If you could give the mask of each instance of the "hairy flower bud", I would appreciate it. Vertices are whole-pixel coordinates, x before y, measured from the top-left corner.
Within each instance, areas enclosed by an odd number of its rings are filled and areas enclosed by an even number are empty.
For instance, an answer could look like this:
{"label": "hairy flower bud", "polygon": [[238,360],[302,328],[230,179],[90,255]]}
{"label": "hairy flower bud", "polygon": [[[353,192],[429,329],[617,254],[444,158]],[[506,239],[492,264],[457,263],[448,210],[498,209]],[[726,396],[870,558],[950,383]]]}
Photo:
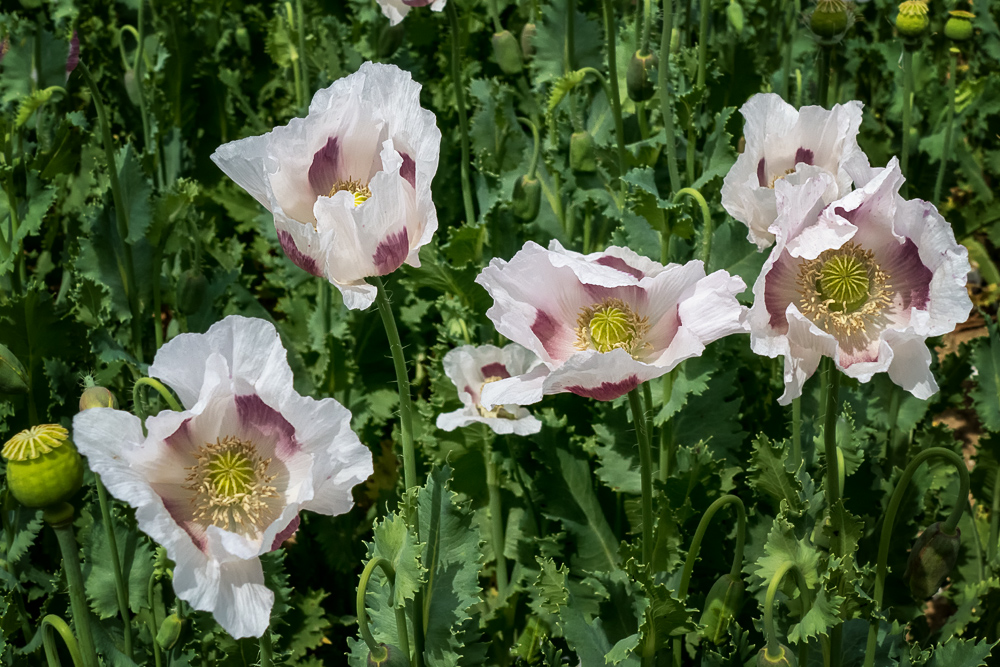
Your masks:
{"label": "hairy flower bud", "polygon": [[779,651],[777,655],[768,652],[768,648],[766,646],[759,651],[757,658],[757,667],[797,667],[797,660],[791,649],[783,644],[778,644]]}
{"label": "hairy flower bud", "polygon": [[945,25],[944,30],[945,35],[949,38],[956,41],[964,41],[970,39],[973,33],[972,19],[976,16],[970,12],[959,10],[949,11],[950,16]]}
{"label": "hairy flower bud", "polygon": [[82,411],[93,408],[107,408],[118,409],[118,402],[114,394],[109,390],[100,386],[94,386],[86,388],[80,397],[79,406],[79,410]]}
{"label": "hairy flower bud", "polygon": [[899,33],[905,37],[917,37],[924,33],[929,25],[928,10],[927,3],[922,0],[907,0],[899,5],[899,11],[895,20],[895,25]]}
{"label": "hairy flower bud", "polygon": [[183,627],[184,621],[175,612],[163,619],[155,638],[156,642],[162,649],[167,650],[171,649],[179,640]]}
{"label": "hairy flower bud", "polygon": [[810,28],[817,35],[826,39],[833,39],[845,32],[848,26],[849,20],[847,5],[841,0],[819,0],[810,17]]}
{"label": "hairy flower bud", "polygon": [[367,659],[367,667],[409,667],[409,656],[405,655],[399,648],[393,645],[381,644],[381,646],[385,651],[385,657],[381,660],[376,660],[370,652]]}
{"label": "hairy flower bud", "polygon": [[728,20],[731,25],[738,36],[741,36],[744,28],[744,12],[738,0],[730,0],[726,12]]}
{"label": "hairy flower bud", "polygon": [[657,57],[652,53],[643,56],[637,51],[632,57],[626,72],[626,86],[628,95],[631,100],[637,102],[648,100],[652,97],[655,91],[652,72],[657,64]]}
{"label": "hairy flower bud", "polygon": [[512,75],[518,75],[523,69],[523,60],[520,47],[516,38],[508,30],[504,30],[494,34],[492,38],[492,44],[495,58],[501,69],[505,74]]}
{"label": "hairy flower bud", "polygon": [[936,522],[923,531],[914,543],[909,556],[904,577],[909,581],[911,592],[916,599],[923,600],[932,596],[940,587],[943,581],[956,564],[960,545],[960,530],[956,527],[955,534],[949,535],[943,531],[941,522]]}
{"label": "hairy flower bud", "polygon": [[535,23],[526,23],[522,29],[520,37],[520,44],[523,55],[526,60],[532,58],[535,52],[534,39],[537,32],[537,27]]}
{"label": "hairy flower bud", "polygon": [[23,393],[28,391],[29,387],[29,379],[26,370],[14,354],[5,346],[0,343],[0,393]]}
{"label": "hairy flower bud", "polygon": [[701,633],[703,637],[717,645],[722,644],[726,639],[729,625],[742,608],[745,586],[741,579],[732,577],[728,572],[717,580],[709,592],[699,624],[704,627]]}
{"label": "hairy flower bud", "polygon": [[73,495],[82,485],[83,467],[81,458],[74,445],[68,438],[68,431],[60,425],[49,424],[36,426],[19,433],[7,441],[0,453],[7,461],[7,484],[10,491],[19,502],[28,507],[37,508],[47,507],[63,502]]}
{"label": "hairy flower bud", "polygon": [[512,209],[515,216],[524,221],[531,221],[536,218],[540,209],[541,185],[537,178],[530,178],[525,174],[515,182],[512,198]]}
{"label": "hairy flower bud", "polygon": [[569,159],[571,168],[576,171],[583,172],[594,172],[597,168],[594,139],[591,133],[586,130],[572,133],[570,140],[570,150]]}

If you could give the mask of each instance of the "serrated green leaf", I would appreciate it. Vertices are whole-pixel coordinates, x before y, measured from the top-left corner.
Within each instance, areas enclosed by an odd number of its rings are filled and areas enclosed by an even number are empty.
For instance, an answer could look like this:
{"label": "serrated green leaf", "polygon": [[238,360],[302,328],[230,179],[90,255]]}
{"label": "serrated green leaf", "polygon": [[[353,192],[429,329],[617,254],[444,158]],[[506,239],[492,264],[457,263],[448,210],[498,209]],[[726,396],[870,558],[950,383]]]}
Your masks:
{"label": "serrated green leaf", "polygon": [[412,530],[407,525],[405,520],[397,514],[390,514],[381,522],[376,524],[373,531],[374,542],[369,549],[369,558],[381,557],[390,562],[395,571],[395,584],[393,592],[393,605],[398,608],[404,605],[406,600],[412,600],[424,579],[425,570],[421,564],[421,549]]}
{"label": "serrated green leaf", "polygon": [[986,640],[964,639],[954,637],[934,650],[925,667],[981,667],[986,664],[986,660],[996,643],[992,644]]}
{"label": "serrated green leaf", "polygon": [[977,340],[973,348],[972,362],[977,372],[977,383],[970,393],[977,412],[985,427],[991,431],[1000,431],[1000,331],[996,322],[987,316],[986,323],[990,337]]}
{"label": "serrated green leaf", "polygon": [[[102,518],[97,518],[86,534],[83,546],[83,572],[85,587],[92,609],[99,618],[106,619],[119,615],[111,548]],[[148,585],[154,566],[153,552],[146,539],[141,537],[137,530],[127,530],[121,521],[114,521],[114,531],[121,567],[129,589],[129,607],[136,613],[146,606]]]}
{"label": "serrated green leaf", "polygon": [[556,80],[551,87],[546,110],[548,114],[552,114],[555,109],[567,95],[571,93],[576,86],[583,82],[586,76],[586,72],[581,70],[570,72]]}
{"label": "serrated green leaf", "polygon": [[802,509],[801,485],[794,473],[786,468],[786,463],[790,460],[788,441],[773,442],[761,433],[754,441],[748,477],[756,491],[762,492],[770,498],[774,507],[778,509],[783,500],[791,511],[798,512]]}
{"label": "serrated green leaf", "polygon": [[793,526],[782,512],[774,521],[764,546],[764,554],[749,569],[753,577],[752,582],[758,589],[765,588],[781,566],[786,563],[792,563],[798,567],[808,587],[813,588],[820,580],[818,568],[821,558],[820,552],[806,539],[797,539]]}
{"label": "serrated green leaf", "polygon": [[322,605],[323,600],[330,594],[323,590],[313,590],[303,594],[296,592],[292,598],[293,612],[302,616],[290,624],[295,630],[289,641],[288,648],[293,659],[303,658],[309,650],[316,648],[320,646],[327,630],[332,626]]}
{"label": "serrated green leaf", "polygon": [[34,543],[44,524],[42,517],[42,510],[30,509],[18,505],[14,512],[15,518],[13,522],[13,538],[8,549],[6,540],[0,540],[0,552],[5,552],[4,559],[10,563],[17,563],[27,552]]}
{"label": "serrated green leaf", "polygon": [[788,641],[796,643],[802,640],[820,636],[829,636],[829,630],[842,621],[839,616],[840,606],[846,599],[840,596],[828,594],[824,587],[820,586],[817,595],[812,601],[812,605],[798,622],[791,626],[788,633]]}

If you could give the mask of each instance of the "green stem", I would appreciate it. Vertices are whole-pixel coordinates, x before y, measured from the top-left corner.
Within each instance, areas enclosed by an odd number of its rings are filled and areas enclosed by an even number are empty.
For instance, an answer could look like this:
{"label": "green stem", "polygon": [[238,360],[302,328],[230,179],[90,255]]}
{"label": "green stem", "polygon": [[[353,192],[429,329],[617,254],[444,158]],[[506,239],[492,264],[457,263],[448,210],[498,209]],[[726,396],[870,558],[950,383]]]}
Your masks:
{"label": "green stem", "polygon": [[[798,580],[797,584],[802,600],[803,616],[811,606],[811,596],[808,588],[805,583],[805,579],[797,565],[786,560],[779,567],[771,579],[766,594],[764,604],[764,624],[767,656],[773,660],[779,658],[781,654],[773,617],[774,601],[782,580],[790,570],[794,570]],[[805,665],[805,655],[801,648],[809,645],[803,640],[800,644],[800,663]]]}
{"label": "green stem", "polygon": [[168,405],[171,410],[180,412],[184,409],[168,389],[159,381],[151,377],[142,377],[135,382],[133,389],[133,408],[137,413],[143,423],[148,415],[146,411],[147,406],[142,399],[141,387],[148,386],[156,390]]}
{"label": "green stem", "polygon": [[376,566],[381,568],[390,586],[389,595],[395,613],[398,647],[409,662],[410,651],[407,625],[404,607],[397,607],[394,600],[395,572],[391,564],[385,558],[375,557],[368,562],[362,573],[356,597],[356,610],[360,632],[371,653],[371,657],[377,661],[385,660],[386,652],[385,647],[377,642],[374,638],[369,627],[365,603],[365,597],[368,583]]}
{"label": "green stem", "polygon": [[896,433],[901,399],[901,391],[894,383],[889,387],[888,424],[886,447],[886,455],[891,461],[895,450]]}
{"label": "green stem", "polygon": [[911,106],[913,93],[912,86],[912,51],[904,46],[902,60],[903,94],[902,121],[902,140],[900,164],[903,177],[909,177],[908,167],[910,143],[911,115]]}
{"label": "green stem", "polygon": [[650,441],[639,389],[635,388],[628,393],[629,402],[634,425],[636,429],[640,458],[642,528],[642,564],[651,564],[653,547],[652,531],[653,515],[652,503],[651,462]]}
{"label": "green stem", "polygon": [[672,88],[669,75],[671,54],[670,49],[670,43],[673,25],[673,11],[672,0],[662,0],[663,23],[658,70],[658,91],[666,138],[666,146],[669,178],[672,192],[678,192],[680,188],[680,177],[677,163],[675,129],[675,117],[673,111]]}
{"label": "green stem", "polygon": [[991,510],[989,538],[987,548],[987,561],[992,562],[997,555],[998,545],[998,539],[1000,539],[1000,467],[998,467],[995,473]]}
{"label": "green stem", "polygon": [[157,351],[163,344],[163,328],[161,306],[161,287],[160,283],[162,258],[162,244],[156,244],[152,250],[152,260],[151,264],[152,268],[152,316],[154,327],[154,338]]}
{"label": "green stem", "polygon": [[980,535],[975,523],[975,519],[976,513],[971,501],[967,499],[967,507],[968,515],[972,524],[972,528],[971,532],[973,537],[973,544],[977,562],[977,566],[978,582],[982,582],[986,580],[986,575],[983,548]]}
{"label": "green stem", "polygon": [[686,174],[688,183],[694,183],[695,179],[695,148],[696,138],[695,125],[693,115],[689,115],[687,127],[686,164]]}
{"label": "green stem", "polygon": [[53,632],[59,633],[70,655],[75,667],[83,667],[84,663],[77,641],[67,623],[59,616],[48,614],[41,621],[42,638],[47,664],[51,667],[60,667],[60,662]]}
{"label": "green stem", "polygon": [[786,19],[786,41],[784,50],[783,67],[783,91],[782,96],[786,102],[791,103],[790,92],[791,94],[792,60],[792,49],[795,36],[796,16],[794,12],[794,8],[791,2],[787,2],[788,8],[788,15]]}
{"label": "green stem", "polygon": [[[825,367],[825,404],[824,427],[824,439],[826,471],[826,496],[828,512],[833,507],[841,497],[839,481],[838,451],[836,433],[836,425],[839,403],[839,390],[840,374],[834,363],[832,358],[827,357],[823,359]],[[835,552],[838,556],[843,554],[838,548]]]}
{"label": "green stem", "polygon": [[111,510],[111,504],[108,498],[106,489],[99,476],[95,474],[97,493],[106,535],[111,554],[112,567],[115,578],[115,586],[118,605],[124,628],[124,643],[125,653],[129,659],[133,659],[132,636],[132,628],[129,599],[128,581],[124,579]]}
{"label": "green stem", "polygon": [[297,31],[298,43],[298,66],[300,71],[299,80],[302,87],[300,108],[304,108],[310,98],[309,93],[309,79],[308,66],[306,59],[305,20],[302,0],[296,0],[296,11],[298,27]]}
{"label": "green stem", "polygon": [[462,35],[460,27],[458,14],[455,2],[449,2],[445,6],[452,34],[451,63],[453,84],[460,127],[461,139],[460,172],[462,193],[467,225],[475,225],[476,219],[471,190],[469,168],[470,161],[469,134],[465,103],[465,96],[461,62],[461,45]]}
{"label": "green stem", "polygon": [[86,667],[100,667],[91,631],[89,613],[79,561],[79,550],[73,528],[73,508],[67,502],[46,509],[44,516],[56,534],[60,549],[67,581],[73,614],[73,619],[76,625],[82,665]]}
{"label": "green stem", "polygon": [[270,627],[268,627],[261,636],[259,640],[260,654],[260,663],[261,667],[272,667],[273,663],[273,649],[270,631]]}
{"label": "green stem", "polygon": [[[296,108],[300,111],[304,109],[304,103],[303,88],[301,78],[301,70],[299,62],[301,56],[296,45],[293,45],[289,40],[288,49],[291,57],[294,82],[294,89],[296,101]],[[291,3],[286,1],[285,4],[286,19],[290,31],[295,31],[297,22],[295,15],[295,11]]]}
{"label": "green stem", "polygon": [[[906,467],[892,494],[881,530],[874,586],[872,596],[875,611],[881,611],[882,599],[884,591],[888,557],[895,518],[910,480],[920,466],[930,458],[942,458],[955,467],[960,477],[960,488],[953,509],[941,529],[946,534],[950,535],[954,534],[966,506],[969,492],[970,482],[968,470],[961,456],[945,448],[935,447],[920,451]],[[877,642],[878,620],[874,615],[869,628],[864,667],[873,667]]]}
{"label": "green stem", "polygon": [[707,52],[708,28],[711,0],[700,0],[700,16],[699,33],[698,56],[698,66],[696,84],[697,87],[704,87],[706,80],[706,68]]}
{"label": "green stem", "polygon": [[792,402],[792,451],[793,463],[796,467],[796,471],[802,465],[801,436],[801,397],[795,397]]}
{"label": "green stem", "polygon": [[143,129],[144,149],[148,152],[152,152],[154,163],[154,174],[157,180],[157,187],[161,188],[163,184],[163,177],[158,148],[158,144],[153,140],[144,91],[144,67],[145,63],[144,54],[144,14],[145,0],[139,0],[137,24],[138,22],[138,30],[136,35],[137,45],[133,68],[139,101],[140,112]]}
{"label": "green stem", "polygon": [[608,67],[608,81],[610,89],[612,110],[615,126],[619,167],[620,192],[621,200],[618,207],[623,206],[626,192],[626,185],[624,178],[626,171],[626,155],[623,124],[616,57],[616,28],[612,0],[603,0],[606,44]]}
{"label": "green stem", "polygon": [[[660,481],[665,483],[669,477],[670,469],[670,459],[669,436],[672,425],[669,420],[661,427],[660,434],[659,462],[658,477]],[[662,405],[667,405],[671,400],[674,378],[676,370],[673,370],[662,377]]]}
{"label": "green stem", "polygon": [[154,601],[156,578],[157,576],[155,568],[147,583],[147,599],[149,604],[147,628],[150,634],[154,639],[152,646],[155,667],[162,667],[162,660],[161,649],[158,642],[155,641],[161,620],[157,618],[156,607]]}
{"label": "green stem", "polygon": [[527,175],[528,179],[534,180],[535,179],[541,144],[537,127],[533,121],[523,117],[518,117],[519,121],[529,127],[532,133],[533,141],[533,147],[531,159]]}
{"label": "green stem", "polygon": [[934,189],[933,202],[936,207],[940,202],[940,198],[946,167],[951,155],[954,129],[956,86],[956,63],[958,56],[957,49],[953,48],[949,58],[948,105],[944,145]]}
{"label": "green stem", "polygon": [[574,70],[575,34],[575,26],[576,0],[567,0],[566,5],[567,18],[566,25],[566,32],[564,44],[564,75]]}
{"label": "green stem", "polygon": [[702,242],[698,258],[702,261],[707,273],[710,256],[713,232],[714,232],[712,219],[710,209],[705,199],[698,190],[691,187],[685,187],[678,191],[673,198],[673,202],[676,203],[685,195],[695,199],[701,209],[703,219]]}
{"label": "green stem", "polygon": [[[643,21],[642,26],[641,46],[637,46],[640,56],[646,56],[650,52],[649,48],[652,23],[652,0],[642,0]],[[637,6],[637,13],[639,9]]]}
{"label": "green stem", "polygon": [[498,470],[492,456],[489,429],[483,424],[483,455],[486,472],[486,477],[489,499],[489,508],[491,524],[491,533],[492,545],[496,561],[496,573],[498,596],[501,601],[505,598],[508,586],[508,577],[506,561],[504,553],[504,518],[502,510]]}
{"label": "green stem", "polygon": [[817,94],[818,104],[822,107],[826,108],[828,103],[830,64],[830,57],[831,47],[824,45],[820,45],[819,61],[818,66],[818,77]]}

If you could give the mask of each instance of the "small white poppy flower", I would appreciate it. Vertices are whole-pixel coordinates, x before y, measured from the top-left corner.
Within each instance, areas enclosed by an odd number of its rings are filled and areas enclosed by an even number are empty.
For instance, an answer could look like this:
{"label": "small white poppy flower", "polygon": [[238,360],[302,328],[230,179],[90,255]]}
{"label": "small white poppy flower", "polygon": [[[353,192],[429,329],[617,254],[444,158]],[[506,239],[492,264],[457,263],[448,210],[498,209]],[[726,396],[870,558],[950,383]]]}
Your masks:
{"label": "small white poppy flower", "polygon": [[864,154],[857,143],[857,136],[862,119],[862,102],[856,101],[836,105],[830,110],[817,106],[807,106],[797,110],[775,93],[753,95],[740,110],[745,119],[745,149],[724,179],[721,196],[723,206],[734,218],[749,226],[748,239],[762,251],[774,243],[774,233],[770,229],[777,216],[774,187],[776,182],[786,180],[799,185],[820,172],[833,176],[824,195],[829,203],[851,191],[852,180],[844,165]]}
{"label": "small white poppy flower", "polygon": [[448,431],[475,423],[483,423],[499,434],[529,435],[541,431],[541,422],[522,407],[514,405],[500,405],[487,410],[480,401],[482,388],[491,383],[511,377],[525,374],[541,363],[537,357],[522,346],[512,343],[501,349],[492,345],[473,346],[467,345],[450,350],[443,359],[443,366],[446,374],[455,385],[464,407],[455,411],[438,415],[436,422],[438,428]]}
{"label": "small white poppy flower", "polygon": [[783,356],[785,391],[779,401],[782,405],[801,395],[803,383],[814,373],[822,356],[832,357],[840,371],[865,383],[877,372],[888,372],[891,380],[917,397],[925,400],[938,390],[930,368],[931,357],[925,339],[950,332],[968,317],[972,304],[965,287],[970,266],[966,249],[955,241],[954,232],[932,204],[921,200],[905,200],[897,193],[904,179],[894,157],[886,168],[871,169],[863,159],[848,165],[858,189],[827,206],[823,195],[833,177],[823,173],[802,186],[776,183],[778,219],[774,227],[777,240],[753,288],[755,299],[748,318],[754,352],[772,357]]}
{"label": "small white poppy flower", "polygon": [[419,106],[420,85],[397,66],[365,62],[358,71],[315,93],[307,115],[265,134],[223,144],[212,155],[213,162],[272,213],[280,244],[291,261],[314,275],[325,277],[340,290],[349,309],[367,308],[374,301],[376,290],[364,278],[389,274],[405,263],[419,267],[419,248],[430,241],[437,228],[437,215],[431,196],[431,183],[438,166],[441,135],[432,112]]}
{"label": "small white poppy flower", "polygon": [[476,279],[496,301],[487,314],[501,334],[525,346],[539,357],[543,363],[523,375],[487,384],[482,390],[481,403],[487,408],[500,404],[527,405],[538,401],[546,394],[566,392],[605,401],[620,397],[645,381],[664,375],[684,359],[700,355],[708,343],[731,333],[744,333],[745,308],[734,297],[746,288],[742,280],[720,270],[706,277],[701,261],[662,266],[623,247],[584,256],[565,249],[554,239],[547,250],[530,241],[508,262],[494,258]]}
{"label": "small white poppy flower", "polygon": [[441,12],[445,6],[448,0],[377,0],[383,13],[390,21],[390,25],[394,26],[401,22],[412,8],[427,7],[429,4],[432,11]]}
{"label": "small white poppy flower", "polygon": [[148,371],[174,389],[186,410],[182,412],[164,411],[147,419],[148,436],[143,436],[140,420],[126,411],[94,407],[73,417],[74,442],[113,496],[135,508],[138,527],[164,547],[175,565],[173,584],[176,595],[199,610],[211,612],[222,627],[235,638],[262,635],[268,626],[275,595],[265,585],[259,556],[278,548],[297,528],[301,509],[329,515],[343,514],[353,506],[352,488],[373,473],[371,454],[350,428],[350,412],[330,397],[319,401],[298,395],[292,387],[292,373],[275,327],[266,321],[230,315],[203,334],[182,334],[161,347]]}

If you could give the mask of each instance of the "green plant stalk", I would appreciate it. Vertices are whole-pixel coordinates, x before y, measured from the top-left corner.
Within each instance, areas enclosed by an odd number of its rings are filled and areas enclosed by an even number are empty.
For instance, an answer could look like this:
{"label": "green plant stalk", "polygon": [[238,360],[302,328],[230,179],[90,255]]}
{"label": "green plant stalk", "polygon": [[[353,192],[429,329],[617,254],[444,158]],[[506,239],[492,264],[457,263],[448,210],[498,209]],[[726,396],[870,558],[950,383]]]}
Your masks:
{"label": "green plant stalk", "polygon": [[896,434],[901,400],[900,395],[900,391],[894,383],[890,388],[890,393],[888,409],[888,425],[886,445],[886,455],[891,461],[895,448]]}
{"label": "green plant stalk", "polygon": [[566,27],[566,33],[564,43],[564,75],[574,70],[575,36],[575,26],[576,0],[567,0],[566,5],[566,16],[567,20]]}
{"label": "green plant stalk", "polygon": [[49,614],[43,618],[41,624],[42,638],[47,664],[51,667],[59,667],[60,663],[57,646],[53,635],[53,631],[60,635],[70,655],[75,667],[82,667],[84,663],[77,641],[67,623],[57,615]]}
{"label": "green plant stalk", "polygon": [[73,528],[73,508],[66,503],[47,509],[45,515],[46,520],[54,530],[60,547],[73,613],[73,619],[76,624],[82,667],[100,667],[91,631],[89,613],[79,561],[79,551]]}
{"label": "green plant stalk", "polygon": [[[962,457],[946,448],[932,447],[918,453],[909,463],[892,493],[881,530],[874,585],[872,597],[875,611],[881,611],[881,607],[884,590],[888,557],[895,518],[910,480],[920,466],[930,458],[942,458],[955,467],[960,476],[960,488],[951,513],[942,527],[944,533],[950,535],[954,534],[968,501],[970,482],[968,470]],[[878,619],[874,618],[869,627],[864,663],[864,667],[873,667],[877,642]]]}
{"label": "green plant stalk", "polygon": [[300,72],[299,80],[302,87],[300,108],[304,106],[310,98],[309,93],[309,80],[308,65],[306,61],[305,20],[302,0],[296,0],[296,11],[298,27],[297,31],[298,43],[298,64]]}
{"label": "green plant stalk", "polygon": [[508,579],[507,566],[504,551],[505,542],[504,533],[504,516],[502,512],[502,507],[498,468],[493,459],[488,427],[483,424],[483,457],[486,470],[486,477],[489,501],[489,509],[491,525],[491,538],[496,562],[495,566],[499,600],[504,600],[508,587]]}
{"label": "green plant stalk", "polygon": [[904,46],[902,60],[903,94],[902,119],[902,141],[900,162],[902,174],[906,178],[909,174],[908,169],[910,142],[910,131],[912,122],[911,111],[913,93],[912,72],[912,62],[913,56],[912,51]]}
{"label": "green plant stalk", "polygon": [[698,66],[696,82],[696,86],[701,87],[705,87],[706,77],[707,43],[708,39],[708,27],[711,4],[711,0],[700,0],[700,14],[699,33],[698,56]]}
{"label": "green plant stalk", "polygon": [[139,413],[137,416],[144,422],[148,414],[146,411],[146,405],[142,400],[141,387],[148,386],[156,390],[172,410],[177,411],[183,411],[183,408],[166,387],[159,381],[154,378],[148,377],[142,377],[136,381],[133,387],[133,409]]}
{"label": "green plant stalk", "polygon": [[261,636],[259,640],[260,654],[260,667],[272,667],[273,663],[273,651],[272,640],[270,634],[270,627],[268,627]]}
{"label": "green plant stalk", "polygon": [[[653,406],[652,389],[651,381],[647,381],[642,384],[646,421],[646,435],[652,457],[652,441],[654,430],[654,417]],[[651,465],[652,467],[652,458]]]}
{"label": "green plant stalk", "polygon": [[794,7],[791,2],[787,2],[788,9],[786,21],[786,29],[785,34],[786,42],[784,46],[783,63],[783,86],[782,97],[786,102],[791,103],[790,95],[791,91],[792,63],[792,51],[794,40],[796,23],[795,18]]}
{"label": "green plant stalk", "polygon": [[[641,43],[637,38],[637,48],[641,56],[645,56],[649,54],[650,50],[649,48],[652,23],[652,0],[642,0],[642,14],[643,18],[641,36]],[[637,5],[637,15],[639,10]]]}
{"label": "green plant stalk", "polygon": [[[365,596],[368,583],[375,567],[381,567],[390,585],[390,598],[394,596],[395,578],[395,573],[391,564],[385,558],[375,557],[368,562],[362,573],[356,599],[356,610],[360,632],[372,655],[378,659],[384,659],[385,650],[374,638],[369,628],[365,603]],[[405,608],[397,607],[393,604],[397,629],[397,637],[398,647],[404,655],[410,656],[410,652]]]}
{"label": "green plant stalk", "polygon": [[998,539],[1000,539],[1000,467],[996,471],[993,489],[992,504],[991,509],[989,538],[987,548],[987,561],[992,562],[997,555],[998,545]]}
{"label": "green plant stalk", "polygon": [[100,476],[95,474],[97,493],[106,535],[111,553],[112,568],[114,573],[116,594],[119,610],[123,621],[125,654],[129,659],[133,659],[133,651],[132,628],[129,599],[128,581],[124,578],[114,528],[113,518],[111,512],[111,504],[108,498],[106,489],[101,481]]}
{"label": "green plant stalk", "polygon": [[793,462],[797,469],[802,466],[801,434],[801,397],[795,397],[792,402],[792,450]]}
{"label": "green plant stalk", "polygon": [[612,0],[603,0],[606,44],[609,76],[607,80],[610,87],[612,112],[614,120],[617,143],[617,150],[619,166],[620,195],[619,208],[623,207],[626,190],[626,185],[624,178],[626,171],[626,155],[623,123],[616,56],[616,28]]}
{"label": "green plant stalk", "polygon": [[[776,656],[780,655],[779,643],[773,619],[774,601],[776,594],[785,575],[791,570],[795,572],[798,580],[797,584],[803,603],[803,616],[812,605],[810,592],[805,583],[804,577],[798,567],[793,562],[785,561],[779,567],[770,581],[766,594],[764,604],[764,626],[766,642],[766,651],[769,656]],[[803,641],[799,643],[800,656],[799,661],[801,665],[806,665],[808,642]]]}
{"label": "green plant stalk", "polygon": [[698,190],[691,187],[685,187],[678,191],[673,198],[673,203],[678,203],[683,196],[689,196],[697,202],[701,210],[703,219],[702,242],[698,257],[703,263],[707,273],[711,250],[712,238],[714,231],[710,209],[705,199]]}
{"label": "green plant stalk", "polygon": [[975,526],[975,517],[976,513],[971,501],[967,499],[967,508],[968,514],[973,525],[972,533],[974,550],[976,554],[978,581],[983,582],[986,578],[986,574],[983,547],[978,530]]}
{"label": "green plant stalk", "polygon": [[[150,605],[149,610],[147,628],[153,640],[152,645],[155,667],[162,667],[162,660],[161,649],[158,642],[154,641],[157,635],[160,622],[157,618],[156,609],[154,602],[154,598],[156,579],[156,572],[155,568],[148,581],[147,588],[147,599]],[[179,603],[184,602],[179,599]]]}
{"label": "green plant stalk", "polygon": [[[832,358],[826,357],[822,360],[825,366],[824,373],[825,385],[824,444],[826,471],[826,485],[825,490],[828,512],[841,497],[839,481],[838,451],[836,433],[836,423],[839,404],[839,392],[840,374],[834,363]],[[843,555],[842,549],[837,548],[834,552],[838,555]]]}
{"label": "green plant stalk", "polygon": [[[669,420],[660,428],[659,459],[658,477],[660,481],[665,483],[669,477],[670,471],[670,462],[671,454],[669,446],[669,437],[672,426]],[[671,401],[673,385],[676,369],[667,373],[662,376],[662,405],[666,405]]]}
{"label": "green plant stalk", "polygon": [[162,244],[155,244],[152,249],[152,317],[154,328],[154,338],[156,350],[163,346],[164,341],[163,336],[161,296],[161,287],[160,282],[162,258]]}
{"label": "green plant stalk", "polygon": [[828,102],[831,47],[824,45],[820,45],[819,50],[817,93],[818,104],[823,108],[827,108]]}
{"label": "green plant stalk", "polygon": [[653,522],[651,468],[652,464],[651,458],[649,434],[639,389],[635,388],[628,393],[629,402],[634,425],[636,429],[640,458],[641,496],[642,527],[642,564],[651,564],[653,548],[652,526]]}
{"label": "green plant stalk", "polygon": [[[301,69],[299,65],[300,54],[298,52],[297,46],[289,41],[288,48],[289,55],[292,62],[292,69],[294,80],[294,88],[296,103],[296,109],[300,111],[304,108],[303,86],[301,79]],[[285,19],[288,24],[289,30],[295,31],[297,23],[294,9],[290,1],[285,1]]]}
{"label": "green plant stalk", "polygon": [[104,150],[109,174],[116,217],[118,237],[121,243],[124,266],[118,265],[130,309],[134,351],[137,359],[142,362],[142,342],[139,305],[131,248],[126,240],[128,236],[128,220],[115,160],[112,138],[106,112],[98,88],[86,63],[81,59],[78,66],[91,93],[101,128]]}
{"label": "green plant stalk", "polygon": [[[144,147],[146,151],[152,151],[154,163],[154,172],[157,188],[162,188],[164,179],[158,146],[158,142],[153,139],[150,126],[147,106],[145,98],[143,81],[144,77],[144,38],[145,34],[144,25],[144,12],[145,0],[139,0],[137,24],[138,28],[136,37],[137,45],[133,68],[139,101],[139,105],[143,131]],[[157,347],[161,345],[161,340]]]}
{"label": "green plant stalk", "polygon": [[696,134],[693,116],[688,119],[687,132],[686,161],[686,174],[688,183],[694,183],[695,179],[695,152]]}
{"label": "green plant stalk", "polygon": [[949,59],[949,68],[948,95],[949,100],[947,114],[945,139],[933,195],[933,203],[937,206],[940,202],[940,198],[946,167],[951,155],[954,129],[956,86],[956,62],[959,54],[952,52]]}
{"label": "green plant stalk", "polygon": [[452,35],[451,62],[452,76],[461,136],[460,175],[463,200],[467,225],[474,225],[476,221],[475,211],[473,203],[469,171],[470,155],[469,131],[465,103],[465,96],[461,62],[461,45],[462,35],[455,1],[445,5]]}
{"label": "green plant stalk", "polygon": [[528,179],[534,180],[536,176],[537,166],[540,154],[541,143],[538,130],[536,124],[532,121],[524,117],[518,117],[519,121],[529,127],[532,133],[533,143],[532,155],[527,174]]}
{"label": "green plant stalk", "polygon": [[666,138],[666,146],[671,192],[676,193],[680,188],[680,178],[677,164],[675,126],[675,120],[669,74],[671,56],[670,51],[670,43],[673,25],[673,11],[672,0],[662,0],[663,26],[661,36],[660,52],[658,70],[658,91]]}

